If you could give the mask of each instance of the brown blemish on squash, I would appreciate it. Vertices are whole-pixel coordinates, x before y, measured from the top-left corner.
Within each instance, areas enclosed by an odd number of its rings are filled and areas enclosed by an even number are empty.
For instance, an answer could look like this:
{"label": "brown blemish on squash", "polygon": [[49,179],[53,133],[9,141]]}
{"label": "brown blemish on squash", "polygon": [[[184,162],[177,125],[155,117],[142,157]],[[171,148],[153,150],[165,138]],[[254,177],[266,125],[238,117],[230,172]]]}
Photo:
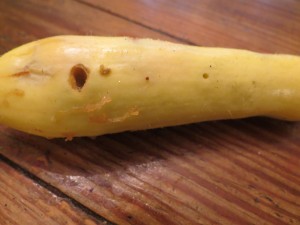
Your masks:
{"label": "brown blemish on squash", "polygon": [[127,111],[129,112],[127,112],[123,115],[119,117],[113,118],[109,118],[108,121],[113,123],[118,122],[122,122],[129,118],[133,116],[138,116],[140,112],[139,111],[139,110],[135,108],[132,108]]}
{"label": "brown blemish on squash", "polygon": [[111,102],[113,100],[108,96],[103,96],[99,102],[88,104],[78,107],[74,107],[66,110],[62,110],[56,113],[53,117],[53,121],[59,122],[57,121],[59,121],[65,117],[70,115],[73,114],[87,113],[89,114],[96,111],[101,110],[103,106]]}
{"label": "brown blemish on squash", "polygon": [[208,79],[209,78],[209,74],[205,73],[202,75],[204,79]]}
{"label": "brown blemish on squash", "polygon": [[15,89],[8,93],[10,95],[19,96],[17,97],[22,97],[26,94],[25,93],[23,90],[19,89]]}
{"label": "brown blemish on squash", "polygon": [[107,67],[106,68],[103,64],[101,65],[100,66],[99,71],[101,75],[109,75],[111,73],[111,69]]}
{"label": "brown blemish on squash", "polygon": [[30,71],[23,71],[16,73],[11,75],[11,76],[18,77],[26,76],[30,75]]}
{"label": "brown blemish on squash", "polygon": [[3,107],[9,107],[10,105],[9,101],[7,100],[10,98],[15,96],[18,97],[22,97],[26,94],[25,93],[23,90],[19,89],[15,88],[17,89],[14,89],[4,94],[5,99],[2,102]]}
{"label": "brown blemish on squash", "polygon": [[93,112],[99,110],[105,105],[111,102],[112,101],[110,97],[106,96],[103,96],[100,101],[95,103],[89,104],[83,105],[85,106],[78,107],[74,107],[68,110],[60,111],[62,113],[77,113],[86,112],[88,113]]}
{"label": "brown blemish on squash", "polygon": [[89,117],[89,121],[92,123],[104,123],[108,122],[108,118],[107,118],[106,114],[103,114],[99,115],[94,115]]}
{"label": "brown blemish on squash", "polygon": [[147,76],[146,78],[145,76],[145,80],[148,81],[151,79]]}
{"label": "brown blemish on squash", "polygon": [[81,90],[84,86],[88,78],[89,70],[89,69],[82,64],[77,64],[72,67],[70,71],[69,82],[72,88],[80,92]]}
{"label": "brown blemish on squash", "polygon": [[82,106],[82,111],[85,112],[89,113],[94,111],[99,110],[105,105],[108,103],[110,103],[112,101],[110,97],[106,96],[103,96],[101,100],[100,101],[100,102],[92,104],[88,104],[83,107]]}
{"label": "brown blemish on squash", "polygon": [[30,77],[30,75],[37,75],[44,76],[42,75],[50,76],[51,74],[47,71],[42,69],[34,68],[26,66],[23,71],[16,73],[15,73],[10,76],[17,77]]}
{"label": "brown blemish on squash", "polygon": [[108,118],[106,114],[96,115],[91,116],[89,117],[89,121],[93,123],[106,123],[110,122],[111,123],[115,123],[122,122],[129,118],[134,116],[138,116],[140,112],[139,111],[139,110],[135,108],[131,108],[123,115],[118,117],[112,118]]}

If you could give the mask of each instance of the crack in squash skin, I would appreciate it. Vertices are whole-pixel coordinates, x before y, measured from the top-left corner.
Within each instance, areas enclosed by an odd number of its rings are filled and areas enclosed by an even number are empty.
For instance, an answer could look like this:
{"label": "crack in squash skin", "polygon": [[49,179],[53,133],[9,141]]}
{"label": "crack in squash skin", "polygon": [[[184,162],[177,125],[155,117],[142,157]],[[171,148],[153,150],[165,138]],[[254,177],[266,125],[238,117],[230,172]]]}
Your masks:
{"label": "crack in squash skin", "polygon": [[288,120],[300,120],[300,56],[263,54],[242,50],[215,48],[195,47],[148,39],[133,39],[125,37],[60,36],[40,40],[18,47],[0,57],[0,123],[7,126],[26,132],[50,138],[63,137],[69,140],[78,136],[94,136],[131,130],[139,130],[213,120],[242,118],[259,115]]}

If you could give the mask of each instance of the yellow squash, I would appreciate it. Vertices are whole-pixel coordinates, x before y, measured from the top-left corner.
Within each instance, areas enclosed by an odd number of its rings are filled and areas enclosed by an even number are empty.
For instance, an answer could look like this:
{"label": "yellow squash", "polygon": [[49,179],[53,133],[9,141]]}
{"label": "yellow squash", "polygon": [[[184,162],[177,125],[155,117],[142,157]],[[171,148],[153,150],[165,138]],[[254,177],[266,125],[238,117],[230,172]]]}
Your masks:
{"label": "yellow squash", "polygon": [[26,132],[50,138],[57,137],[93,136],[130,130],[139,130],[212,120],[240,118],[259,115],[289,120],[300,120],[300,56],[261,54],[243,50],[195,47],[148,39],[135,39],[123,37],[58,36],[29,43],[13,50],[0,57],[0,124]]}

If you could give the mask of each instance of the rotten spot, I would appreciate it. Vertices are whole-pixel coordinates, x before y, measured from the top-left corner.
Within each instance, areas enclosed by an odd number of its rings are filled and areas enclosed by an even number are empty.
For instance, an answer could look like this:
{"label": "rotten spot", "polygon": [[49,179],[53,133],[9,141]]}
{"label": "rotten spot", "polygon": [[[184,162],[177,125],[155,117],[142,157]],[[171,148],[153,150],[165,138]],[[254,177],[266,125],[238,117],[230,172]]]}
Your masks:
{"label": "rotten spot", "polygon": [[100,68],[99,71],[101,75],[109,75],[111,73],[111,69],[107,67],[106,67],[102,64],[101,66],[100,64]]}
{"label": "rotten spot", "polygon": [[148,76],[146,78],[145,76],[145,80],[149,81],[150,79]]}
{"label": "rotten spot", "polygon": [[69,81],[72,88],[78,91],[82,91],[81,90],[84,86],[87,80],[89,72],[88,68],[87,68],[82,64],[77,64],[72,67],[70,72]]}

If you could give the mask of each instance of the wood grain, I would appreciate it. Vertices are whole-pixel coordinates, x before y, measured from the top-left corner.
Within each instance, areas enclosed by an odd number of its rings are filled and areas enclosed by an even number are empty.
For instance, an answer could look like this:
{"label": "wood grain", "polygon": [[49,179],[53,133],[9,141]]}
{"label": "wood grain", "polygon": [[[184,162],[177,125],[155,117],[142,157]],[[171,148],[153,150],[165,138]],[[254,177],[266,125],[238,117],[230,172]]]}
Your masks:
{"label": "wood grain", "polygon": [[0,177],[0,217],[1,225],[16,225],[20,224],[24,225],[45,224],[49,225],[66,224],[77,224],[88,225],[105,224],[105,222],[96,221],[88,215],[83,212],[79,208],[75,208],[68,200],[57,196],[36,183],[32,183],[31,179],[27,178],[21,173],[17,171],[0,160],[0,166],[1,170]]}
{"label": "wood grain", "polygon": [[[86,138],[77,138],[70,142],[59,139],[49,140],[25,134],[0,126],[0,179],[0,219],[0,223],[13,224],[45,224],[41,220],[50,222],[46,224],[83,224],[103,223],[130,224],[200,224],[208,225],[261,224],[271,225],[300,224],[300,124],[262,118],[253,118],[244,120],[211,122],[178,127],[102,136],[94,139]],[[231,1],[219,0],[191,0],[187,1],[153,0],[149,1],[83,0],[49,0],[45,1],[23,0],[1,0],[0,5],[0,54],[23,43],[47,36],[66,34],[149,37],[191,44],[240,48],[266,52],[276,52],[300,54],[300,2],[296,0],[256,0],[252,1],[236,0]],[[109,220],[103,222],[103,217]]]}
{"label": "wood grain", "polygon": [[123,19],[115,17],[108,13],[98,10],[75,1],[61,1],[57,0],[39,1],[32,0],[20,1],[0,0],[0,9],[6,9],[0,11],[0,55],[11,49],[27,42],[46,37],[51,36],[69,34],[92,35],[113,36],[147,37],[167,40],[175,42],[177,40],[173,38],[164,36],[164,35],[135,24]]}
{"label": "wood grain", "polygon": [[[253,119],[238,121],[208,123],[142,132],[103,136],[96,139],[78,138],[71,142],[60,140],[50,141],[2,128],[0,142],[7,144],[0,152],[10,158],[47,182],[57,187],[62,191],[101,215],[118,224],[243,224],[299,224],[300,183],[298,166],[300,151],[297,147],[300,142],[291,141],[299,135],[299,125],[264,119]],[[276,130],[283,129],[286,134],[285,140],[280,139],[280,134],[269,132],[272,128]],[[239,139],[234,138],[238,135]]]}
{"label": "wood grain", "polygon": [[180,1],[158,0],[145,1],[141,0],[134,1],[128,0],[122,1],[122,8],[119,0],[78,0],[84,2],[88,5],[96,7],[105,12],[111,12],[115,15],[143,25],[148,28],[162,32],[168,36],[175,37],[188,43],[192,43],[196,45],[241,48],[262,52],[281,53],[289,53],[300,54],[300,28],[299,24],[300,18],[300,5],[298,0],[270,0],[266,1],[262,0],[249,1],[245,0],[235,0],[231,1],[223,0],[198,0]]}

